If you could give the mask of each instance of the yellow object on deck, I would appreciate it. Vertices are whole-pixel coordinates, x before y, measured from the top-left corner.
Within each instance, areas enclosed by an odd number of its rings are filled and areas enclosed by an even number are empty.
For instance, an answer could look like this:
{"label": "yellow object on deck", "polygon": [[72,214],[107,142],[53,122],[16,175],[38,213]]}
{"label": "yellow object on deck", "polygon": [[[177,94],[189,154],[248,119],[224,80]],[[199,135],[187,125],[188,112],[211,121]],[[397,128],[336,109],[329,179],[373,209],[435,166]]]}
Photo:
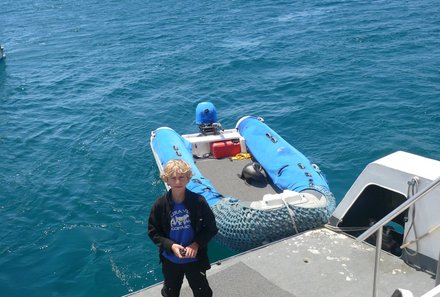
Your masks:
{"label": "yellow object on deck", "polygon": [[232,160],[242,160],[251,159],[251,155],[248,153],[240,153],[230,158]]}

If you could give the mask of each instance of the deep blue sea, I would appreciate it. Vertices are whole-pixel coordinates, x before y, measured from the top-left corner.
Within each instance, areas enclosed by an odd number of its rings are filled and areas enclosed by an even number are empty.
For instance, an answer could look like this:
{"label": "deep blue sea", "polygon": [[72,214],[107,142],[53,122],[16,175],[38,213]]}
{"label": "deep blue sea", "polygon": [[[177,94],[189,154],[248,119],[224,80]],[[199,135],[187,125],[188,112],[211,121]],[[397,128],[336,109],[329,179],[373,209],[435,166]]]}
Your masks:
{"label": "deep blue sea", "polygon": [[[7,57],[0,65],[0,296],[120,296],[140,289],[162,280],[156,249],[147,237],[146,222],[151,204],[165,189],[159,178],[149,145],[150,132],[160,126],[170,126],[180,133],[195,132],[195,108],[198,102],[209,100],[215,104],[223,127],[232,127],[242,115],[262,116],[270,126],[318,165],[326,175],[333,193],[340,201],[358,175],[368,163],[395,151],[402,150],[440,160],[440,5],[434,0],[408,1],[348,1],[320,0],[202,1],[2,0],[0,7],[0,44],[5,47]],[[214,244],[211,250],[211,260],[221,259],[231,254]]]}

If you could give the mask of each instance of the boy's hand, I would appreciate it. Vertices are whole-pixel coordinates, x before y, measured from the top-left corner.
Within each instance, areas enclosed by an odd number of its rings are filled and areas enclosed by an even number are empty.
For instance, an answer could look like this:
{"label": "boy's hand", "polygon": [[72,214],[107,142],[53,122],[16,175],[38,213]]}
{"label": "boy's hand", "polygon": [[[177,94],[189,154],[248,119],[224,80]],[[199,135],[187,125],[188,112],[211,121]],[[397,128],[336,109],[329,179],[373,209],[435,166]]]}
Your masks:
{"label": "boy's hand", "polygon": [[185,252],[185,248],[182,246],[178,244],[174,244],[171,246],[171,250],[172,250],[176,257],[181,258],[185,258],[186,256],[184,250]]}
{"label": "boy's hand", "polygon": [[192,244],[186,247],[186,253],[185,258],[195,258],[197,255],[198,250],[199,246],[199,244],[195,242],[192,243]]}

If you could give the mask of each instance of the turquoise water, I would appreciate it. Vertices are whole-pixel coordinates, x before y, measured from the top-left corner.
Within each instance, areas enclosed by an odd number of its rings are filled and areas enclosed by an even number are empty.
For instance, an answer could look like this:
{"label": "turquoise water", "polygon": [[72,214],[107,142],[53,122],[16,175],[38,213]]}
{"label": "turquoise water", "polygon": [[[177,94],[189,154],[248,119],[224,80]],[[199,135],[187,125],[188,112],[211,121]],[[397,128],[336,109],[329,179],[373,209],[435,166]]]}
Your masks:
{"label": "turquoise water", "polygon": [[[440,7],[436,1],[216,1],[193,1],[3,0],[0,12],[0,44],[5,47],[7,58],[0,63],[0,242],[0,291],[2,296],[119,296],[162,280],[156,250],[146,235],[146,221],[153,199],[164,191],[148,143],[151,130],[164,125],[172,127],[181,133],[195,132],[194,112],[197,102],[207,99],[215,103],[223,126],[230,127],[243,115],[262,116],[270,126],[323,169],[336,198],[340,200],[363,168],[371,161],[398,150],[407,151],[440,160]],[[211,259],[221,259],[231,253],[213,245]]]}

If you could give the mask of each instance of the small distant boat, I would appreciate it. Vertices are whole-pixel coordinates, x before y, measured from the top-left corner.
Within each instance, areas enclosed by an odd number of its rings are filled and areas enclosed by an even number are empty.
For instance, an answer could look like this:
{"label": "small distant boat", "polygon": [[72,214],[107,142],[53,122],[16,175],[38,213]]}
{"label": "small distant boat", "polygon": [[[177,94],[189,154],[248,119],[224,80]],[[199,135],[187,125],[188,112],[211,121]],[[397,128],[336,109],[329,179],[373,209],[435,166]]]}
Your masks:
{"label": "small distant boat", "polygon": [[323,175],[317,166],[309,161],[305,156],[286,141],[259,118],[251,116],[242,117],[233,129],[223,129],[217,118],[217,111],[211,102],[201,102],[196,109],[196,123],[199,127],[200,133],[181,135],[169,127],[160,127],[151,133],[150,143],[158,168],[162,172],[164,166],[169,160],[178,158],[186,161],[192,166],[193,176],[187,188],[192,191],[203,195],[215,214],[219,231],[215,239],[235,251],[244,251],[307,230],[326,224],[336,206],[335,199]]}
{"label": "small distant boat", "polygon": [[0,44],[0,60],[3,60],[6,56],[4,50],[4,46],[3,48]]}

